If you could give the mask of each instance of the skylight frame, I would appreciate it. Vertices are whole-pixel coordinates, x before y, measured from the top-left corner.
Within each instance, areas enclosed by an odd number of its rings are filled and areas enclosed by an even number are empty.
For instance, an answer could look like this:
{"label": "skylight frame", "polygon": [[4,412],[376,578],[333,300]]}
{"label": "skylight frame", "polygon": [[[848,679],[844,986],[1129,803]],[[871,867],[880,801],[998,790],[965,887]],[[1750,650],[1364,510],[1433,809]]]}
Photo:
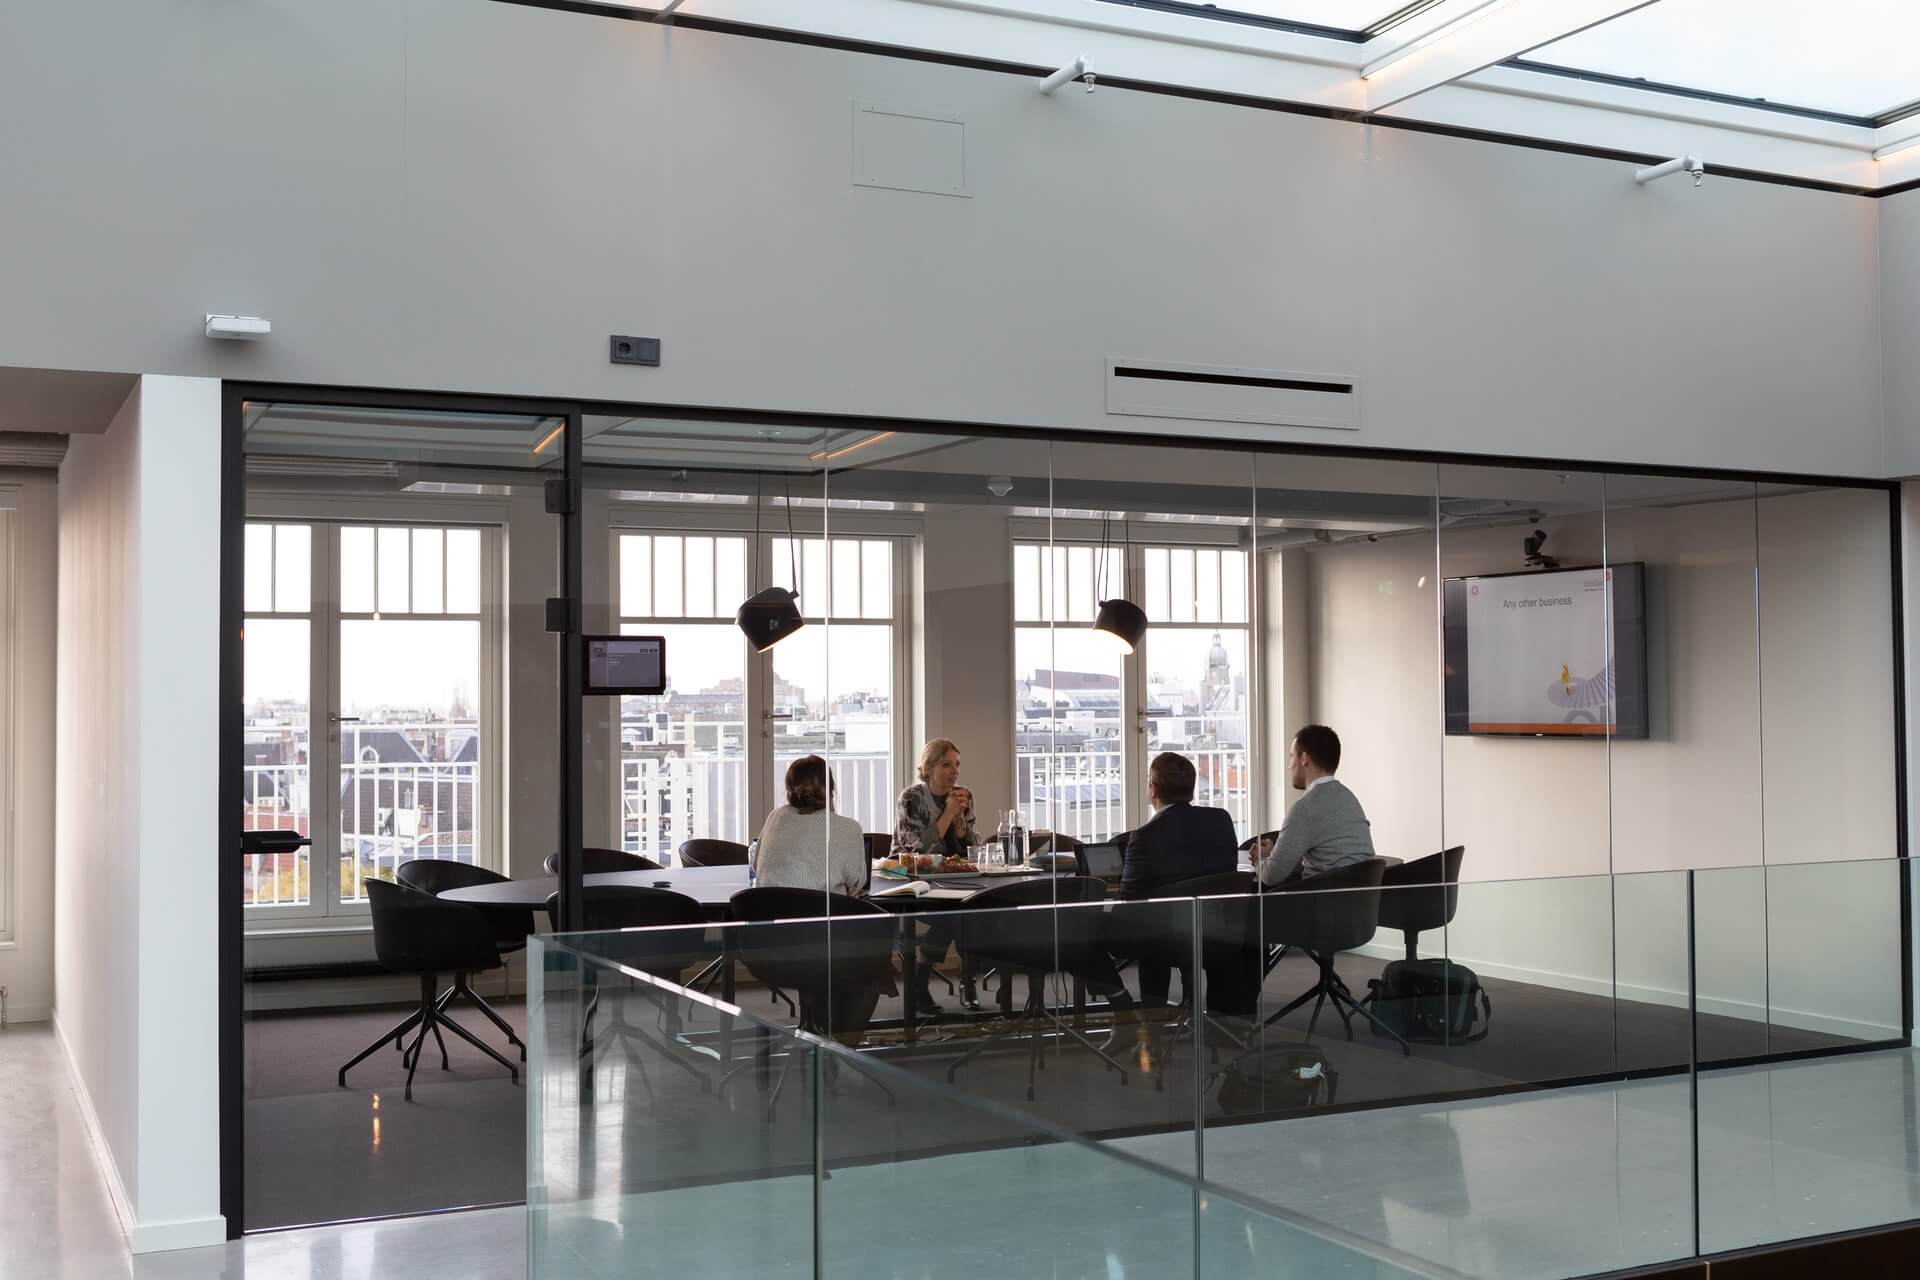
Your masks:
{"label": "skylight frame", "polygon": [[1177,16],[1254,27],[1357,44],[1361,44],[1441,4],[1447,0],[1405,0],[1365,27],[1353,29],[1337,27],[1233,9],[1231,0],[1217,8],[1188,0],[1099,0],[1103,3]]}

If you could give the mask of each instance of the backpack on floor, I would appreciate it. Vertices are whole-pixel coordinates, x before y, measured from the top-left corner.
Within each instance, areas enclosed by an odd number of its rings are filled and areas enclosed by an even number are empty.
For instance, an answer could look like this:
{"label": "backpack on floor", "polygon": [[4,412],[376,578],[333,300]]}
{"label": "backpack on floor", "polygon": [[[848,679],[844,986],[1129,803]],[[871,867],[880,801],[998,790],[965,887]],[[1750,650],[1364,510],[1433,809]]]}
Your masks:
{"label": "backpack on floor", "polygon": [[1244,1114],[1281,1110],[1296,1110],[1331,1104],[1336,1096],[1338,1078],[1318,1046],[1287,1037],[1284,1033],[1264,1032],[1236,1055],[1223,1074],[1217,1098],[1223,1111]]}
{"label": "backpack on floor", "polygon": [[[1415,959],[1388,962],[1378,979],[1369,980],[1369,1009],[1381,1023],[1409,1041],[1444,1043],[1468,1043],[1487,1036],[1492,1002],[1471,969],[1442,959]],[[1477,1018],[1480,1029],[1473,1030]]]}

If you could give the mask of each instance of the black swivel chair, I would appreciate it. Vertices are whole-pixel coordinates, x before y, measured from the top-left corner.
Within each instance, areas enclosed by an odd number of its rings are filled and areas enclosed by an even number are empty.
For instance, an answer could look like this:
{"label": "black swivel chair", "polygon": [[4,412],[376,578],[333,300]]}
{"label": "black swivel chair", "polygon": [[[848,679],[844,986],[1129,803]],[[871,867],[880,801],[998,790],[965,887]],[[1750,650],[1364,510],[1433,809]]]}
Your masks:
{"label": "black swivel chair", "polygon": [[[1154,889],[1152,898],[1182,900],[1128,905],[1127,914],[1137,913],[1146,935],[1138,940],[1141,949],[1182,974],[1183,992],[1192,1011],[1168,1028],[1168,1046],[1198,1027],[1238,1048],[1244,1047],[1243,1036],[1220,1020],[1220,1016],[1251,1018],[1261,971],[1258,887],[1251,872],[1237,870],[1190,878]],[[1195,912],[1191,899],[1206,899],[1199,909],[1200,962],[1208,980],[1205,1004],[1195,999],[1193,976]],[[1163,1052],[1155,1080],[1156,1090],[1162,1089],[1172,1053]]]}
{"label": "black swivel chair", "polygon": [[[765,885],[735,892],[729,900],[732,917],[750,926],[731,932],[736,954],[753,976],[770,988],[796,992],[798,1029],[824,1039],[831,1035],[836,994],[844,988],[845,978],[867,966],[892,966],[896,923],[893,914],[868,901],[817,890]],[[771,1115],[794,1059],[790,1054],[776,1079],[767,1104]],[[741,1072],[759,1065],[750,1061],[732,1069],[722,1080],[722,1090]],[[893,1093],[879,1085],[891,1102]]]}
{"label": "black swivel chair", "polygon": [[682,866],[691,867],[744,866],[748,861],[748,846],[728,840],[709,838],[696,838],[685,841],[679,846],[678,857]]}
{"label": "black swivel chair", "polygon": [[1457,910],[1459,875],[1464,856],[1464,846],[1454,846],[1438,853],[1400,864],[1388,866],[1383,877],[1379,927],[1402,930],[1405,938],[1407,960],[1417,959],[1417,942],[1420,932],[1443,928],[1451,922]]}
{"label": "black swivel chair", "polygon": [[[645,856],[612,849],[588,847],[582,849],[582,875],[665,869],[662,864]],[[545,874],[552,876],[559,874],[559,852],[548,854],[543,864]]]}
{"label": "black swivel chair", "polygon": [[[955,945],[962,958],[977,972],[999,969],[1009,985],[1015,975],[1027,978],[1027,998],[1020,1021],[1008,1020],[980,1040],[948,1068],[947,1079],[953,1083],[959,1069],[1027,1024],[1029,1032],[1027,1098],[1033,1100],[1036,1071],[1044,1064],[1041,1019],[1046,1017],[1045,980],[1055,973],[1077,974],[1082,965],[1096,960],[1109,966],[1103,929],[1104,914],[1082,904],[1105,900],[1106,883],[1090,877],[1070,876],[1011,883],[983,891],[968,901],[966,910],[955,918]],[[1125,1083],[1126,1069],[1073,1026],[1055,1018],[1056,1030],[1090,1050]],[[1067,906],[1068,910],[1047,910],[1054,906]]]}
{"label": "black swivel chair", "polygon": [[[582,899],[585,930],[605,935],[589,942],[589,953],[596,959],[625,965],[678,985],[685,970],[709,962],[714,950],[703,941],[707,912],[698,901],[681,893],[644,886],[587,886]],[[630,979],[619,991],[605,1029],[595,1034],[592,1026],[602,1002],[602,987],[596,983],[583,1017],[581,1057],[590,1057],[601,1049],[619,1045],[638,1068],[650,1095],[652,1091],[644,1059],[633,1046],[644,1045],[697,1079],[705,1090],[713,1088],[705,1073],[673,1046],[680,1031],[677,1000],[653,987],[634,984]],[[658,1008],[665,1023],[665,1040],[626,1019],[625,1001],[636,993]],[[558,912],[558,893],[549,898],[547,909],[550,915]]]}
{"label": "black swivel chair", "polygon": [[[415,859],[399,864],[395,877],[402,886],[433,896],[451,889],[506,882],[510,878],[480,867],[443,859]],[[524,907],[498,906],[474,906],[487,920],[493,933],[497,953],[501,959],[525,948],[528,936],[535,930],[532,910]],[[457,971],[452,986],[439,997],[438,1010],[443,1013],[456,996],[464,996],[518,1048],[522,1062],[526,1058],[526,1046],[512,1028],[470,984],[471,974]]]}
{"label": "black swivel chair", "polygon": [[1295,882],[1286,889],[1262,895],[1263,932],[1266,943],[1303,950],[1316,961],[1319,971],[1315,984],[1264,1022],[1270,1026],[1311,999],[1316,1002],[1306,1033],[1310,1039],[1322,1005],[1331,1000],[1352,1039],[1351,1013],[1359,1012],[1410,1055],[1407,1043],[1356,1000],[1332,967],[1338,953],[1367,944],[1377,931],[1380,913],[1380,886],[1387,862],[1377,857]]}
{"label": "black swivel chair", "polygon": [[382,966],[395,973],[417,975],[420,981],[420,1008],[340,1067],[338,1085],[345,1088],[347,1072],[390,1042],[419,1027],[412,1045],[405,1050],[408,1069],[404,1098],[408,1100],[427,1034],[432,1031],[441,1050],[444,1070],[449,1066],[439,1029],[442,1025],[509,1070],[515,1084],[519,1082],[517,1067],[440,1011],[436,982],[439,973],[463,974],[496,968],[501,964],[492,927],[479,909],[439,899],[412,889],[380,880],[367,881],[376,956]]}

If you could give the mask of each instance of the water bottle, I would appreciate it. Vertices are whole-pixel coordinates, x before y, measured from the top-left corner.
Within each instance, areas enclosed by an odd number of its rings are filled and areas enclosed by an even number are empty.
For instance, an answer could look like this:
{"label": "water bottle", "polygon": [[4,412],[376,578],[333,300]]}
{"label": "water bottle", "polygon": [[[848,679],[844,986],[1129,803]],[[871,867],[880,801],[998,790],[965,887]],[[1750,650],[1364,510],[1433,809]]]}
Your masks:
{"label": "water bottle", "polygon": [[1010,825],[1007,816],[1003,813],[999,821],[994,842],[983,851],[988,865],[1006,864],[1011,837]]}
{"label": "water bottle", "polygon": [[1025,865],[1027,850],[1027,833],[1022,816],[1016,807],[1010,811],[1011,836],[1007,858],[1008,865]]}

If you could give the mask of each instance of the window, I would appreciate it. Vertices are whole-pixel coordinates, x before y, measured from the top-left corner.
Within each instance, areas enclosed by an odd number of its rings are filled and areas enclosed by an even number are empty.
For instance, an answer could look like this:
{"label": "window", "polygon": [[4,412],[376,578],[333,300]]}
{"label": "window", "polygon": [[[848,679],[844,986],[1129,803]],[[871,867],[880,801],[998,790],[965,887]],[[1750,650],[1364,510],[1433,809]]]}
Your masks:
{"label": "window", "polygon": [[670,866],[682,841],[694,838],[748,839],[746,725],[748,721],[747,648],[731,616],[745,593],[746,536],[618,533],[615,539],[618,623],[622,633],[665,635],[669,691],[658,697],[623,697],[620,702],[618,823],[622,847]]}
{"label": "window", "polygon": [[[783,801],[784,770],[798,756],[826,756],[836,779],[836,811],[857,818],[869,832],[891,830],[898,754],[895,693],[904,663],[895,622],[902,560],[891,537],[762,537],[750,566],[755,539],[743,533],[628,529],[614,533],[614,574],[619,628],[627,634],[659,634],[667,637],[668,693],[621,699],[617,817],[622,847],[672,866],[680,844],[691,838],[752,839],[760,816]],[[732,617],[752,582],[796,589],[807,626],[763,656],[751,655]]]}
{"label": "window", "polygon": [[1240,549],[1149,546],[1142,551],[1145,585],[1144,607],[1152,624],[1142,656],[1146,757],[1170,750],[1191,758],[1197,770],[1195,803],[1229,810],[1243,839],[1250,834],[1248,612],[1249,556]]}
{"label": "window", "polygon": [[[1017,800],[1034,822],[1086,839],[1104,839],[1134,825],[1145,810],[1144,765],[1159,751],[1176,751],[1193,760],[1198,774],[1195,802],[1228,809],[1243,837],[1250,834],[1251,796],[1248,705],[1250,558],[1239,547],[1155,545],[1107,548],[1104,567],[1097,543],[1016,542],[1014,550],[1016,761]],[[1100,598],[1123,593],[1143,604],[1152,625],[1142,651],[1130,657],[1092,627]]]}
{"label": "window", "polygon": [[[245,824],[248,829],[298,829],[313,843],[296,854],[249,856],[244,901],[259,923],[365,910],[367,879],[393,879],[400,863],[416,858],[443,858],[477,865],[498,862],[489,848],[492,683],[487,677],[497,624],[485,584],[490,529],[429,526],[349,525],[260,521],[245,528]],[[314,851],[330,849],[334,871],[314,879]]]}
{"label": "window", "polygon": [[894,803],[895,558],[889,539],[801,538],[796,548],[783,537],[771,539],[769,562],[773,584],[798,591],[801,611],[809,625],[773,649],[773,713],[772,784],[776,803],[782,798],[785,769],[796,758],[815,753],[827,758],[836,787],[836,810],[861,822],[865,832],[892,831]]}
{"label": "window", "polygon": [[1050,828],[1089,840],[1103,839],[1132,826],[1126,801],[1126,732],[1123,655],[1110,639],[1090,629],[1102,591],[1118,594],[1126,580],[1124,549],[1109,546],[1103,560],[1098,546],[1020,542],[1014,546],[1015,638],[1016,802],[1033,826]]}
{"label": "window", "polygon": [[[243,694],[244,708],[243,773],[244,830],[295,830],[312,837],[311,788],[311,603],[312,527],[304,524],[249,523],[245,528]],[[307,907],[311,906],[310,849],[302,848],[293,854],[248,855],[242,901],[248,907]]]}

